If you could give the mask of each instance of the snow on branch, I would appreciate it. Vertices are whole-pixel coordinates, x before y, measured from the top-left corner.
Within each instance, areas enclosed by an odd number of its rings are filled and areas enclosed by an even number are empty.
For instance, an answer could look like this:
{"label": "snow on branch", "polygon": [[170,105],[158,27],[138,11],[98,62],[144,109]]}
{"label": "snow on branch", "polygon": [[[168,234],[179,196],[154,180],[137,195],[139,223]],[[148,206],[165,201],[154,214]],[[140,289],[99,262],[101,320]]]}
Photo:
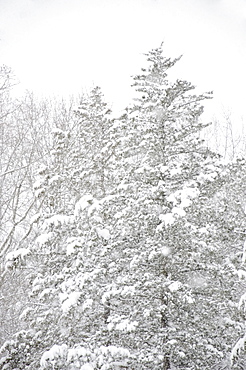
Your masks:
{"label": "snow on branch", "polygon": [[101,346],[92,351],[88,348],[81,346],[77,346],[72,348],[68,348],[66,344],[59,345],[55,344],[49,350],[44,352],[42,356],[40,361],[41,369],[56,368],[56,365],[62,360],[64,364],[72,366],[73,369],[76,362],[76,370],[78,365],[81,370],[89,370],[104,369],[115,368],[119,366],[126,368],[126,359],[130,357],[130,353],[128,349],[121,347],[117,347],[112,345],[108,346]]}
{"label": "snow on branch", "polygon": [[97,228],[96,231],[99,237],[100,237],[105,240],[109,240],[111,237],[109,230],[106,228],[101,229]]}
{"label": "snow on branch", "polygon": [[184,188],[175,192],[170,194],[167,198],[167,201],[173,203],[173,207],[171,211],[171,212],[165,214],[161,214],[160,213],[159,218],[162,223],[157,227],[157,231],[161,231],[164,225],[166,227],[173,225],[176,221],[177,219],[181,217],[185,217],[186,213],[185,208],[191,206],[192,202],[192,200],[198,197],[200,193],[199,189],[197,187],[193,186],[185,186]]}
{"label": "snow on branch", "polygon": [[36,239],[35,243],[39,245],[40,246],[44,245],[48,243],[54,238],[55,234],[54,232],[50,232],[46,233],[39,235]]}
{"label": "snow on branch", "polygon": [[135,331],[136,327],[138,326],[138,322],[136,321],[131,321],[127,318],[124,318],[117,315],[118,316],[113,317],[109,317],[108,320],[109,323],[108,323],[107,327],[109,331],[116,330],[124,332],[131,332]]}
{"label": "snow on branch", "polygon": [[5,258],[6,262],[5,265],[6,269],[12,269],[15,265],[16,267],[17,263],[25,260],[26,256],[30,254],[31,253],[29,249],[25,248],[20,248],[16,250],[8,253]]}
{"label": "snow on branch", "polygon": [[67,243],[68,243],[66,247],[66,252],[67,256],[69,256],[76,252],[77,249],[82,247],[84,243],[84,239],[82,237],[76,238],[78,237],[70,237],[72,238],[68,238]]}
{"label": "snow on branch", "polygon": [[104,304],[112,297],[119,295],[123,297],[129,296],[133,296],[135,293],[135,286],[124,286],[117,289],[117,288],[114,284],[110,284],[108,287],[108,289],[102,296],[102,303]]}
{"label": "snow on branch", "polygon": [[91,205],[92,205],[93,201],[93,197],[89,194],[87,194],[80,198],[78,202],[77,202],[75,206],[74,215],[75,217],[79,217],[80,213],[84,210]]}
{"label": "snow on branch", "polygon": [[245,293],[241,296],[238,307],[240,309],[242,308],[245,312],[246,310],[246,293]]}
{"label": "snow on branch", "polygon": [[245,335],[237,341],[237,342],[233,348],[231,354],[230,359],[232,364],[235,358],[239,356],[244,349],[246,341],[246,332]]}
{"label": "snow on branch", "polygon": [[60,226],[69,224],[73,221],[71,217],[72,216],[69,216],[61,214],[57,214],[45,220],[43,225],[43,229],[46,230],[51,229],[49,228],[53,226],[56,227],[60,227]]}
{"label": "snow on branch", "polygon": [[61,344],[63,345],[53,345],[48,351],[44,352],[44,353],[41,358],[40,363],[42,369],[49,367],[50,363],[54,363],[57,359],[62,358],[66,358],[68,349],[66,344]]}
{"label": "snow on branch", "polygon": [[182,283],[178,281],[175,281],[171,283],[168,287],[171,292],[174,292],[178,290],[182,287]]}
{"label": "snow on branch", "polygon": [[[76,306],[77,305],[82,293],[80,292],[71,292],[62,303],[62,310],[64,313],[68,313],[72,307]],[[64,296],[61,297],[64,299]]]}
{"label": "snow on branch", "polygon": [[240,281],[241,280],[246,279],[246,271],[245,271],[241,269],[240,269],[238,271],[237,269],[237,273]]}
{"label": "snow on branch", "polygon": [[246,259],[246,240],[245,240],[243,248],[242,263],[243,265],[245,263]]}
{"label": "snow on branch", "polygon": [[94,370],[94,367],[90,364],[92,363],[87,363],[83,365],[80,370]]}

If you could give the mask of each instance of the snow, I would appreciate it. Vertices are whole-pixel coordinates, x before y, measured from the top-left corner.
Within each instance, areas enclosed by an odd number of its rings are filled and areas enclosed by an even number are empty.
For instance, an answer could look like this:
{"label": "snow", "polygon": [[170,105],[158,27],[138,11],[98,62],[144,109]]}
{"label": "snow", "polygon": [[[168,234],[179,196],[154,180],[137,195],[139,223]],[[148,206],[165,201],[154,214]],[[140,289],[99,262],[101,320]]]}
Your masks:
{"label": "snow", "polygon": [[163,256],[169,256],[167,255],[171,254],[171,249],[169,247],[165,246],[161,248],[161,252]]}
{"label": "snow", "polygon": [[184,301],[190,304],[195,303],[195,300],[189,295],[185,295],[184,297]]}
{"label": "snow", "polygon": [[40,293],[39,297],[40,299],[46,296],[47,295],[49,295],[52,291],[54,289],[50,288],[47,288],[45,289]]}
{"label": "snow", "polygon": [[178,216],[183,217],[187,214],[186,213],[183,208],[179,207],[173,207],[172,212],[172,213],[177,215]]}
{"label": "snow", "polygon": [[122,320],[122,318],[117,316],[118,317],[113,318],[109,318],[109,323],[107,326],[108,330],[111,331],[114,329],[117,330],[125,332],[131,332],[135,331],[136,327],[138,326],[138,322],[136,321],[131,321],[127,318]]}
{"label": "snow", "polygon": [[171,283],[168,287],[171,292],[173,292],[179,290],[182,285],[181,282],[177,281],[175,281]]}
{"label": "snow", "polygon": [[41,358],[40,362],[41,368],[45,368],[50,367],[49,363],[47,362],[52,362],[57,359],[66,357],[67,353],[67,345],[65,344],[61,344],[63,345],[53,345],[48,351],[44,352]]}
{"label": "snow", "polygon": [[63,131],[60,129],[56,127],[52,129],[51,133],[54,134],[63,134]]}
{"label": "snow", "polygon": [[137,255],[135,255],[131,261],[130,264],[130,269],[137,267],[138,261],[139,263],[140,257]]}
{"label": "snow", "polygon": [[218,351],[213,345],[209,344],[207,344],[206,347],[208,350],[215,353],[221,357],[223,357],[223,355],[224,355],[222,351]]}
{"label": "snow", "polygon": [[47,243],[51,240],[52,240],[55,234],[52,232],[48,232],[50,233],[46,233],[39,235],[36,239],[36,243],[41,246]]}
{"label": "snow", "polygon": [[143,313],[143,315],[145,318],[150,317],[151,311],[150,309],[145,309]]}
{"label": "snow", "polygon": [[107,347],[106,346],[102,346],[99,348],[99,352],[105,355],[107,355],[109,353],[114,357],[118,356],[125,357],[129,357],[130,355],[130,354],[129,350],[126,349],[121,347],[117,347],[112,345]]}
{"label": "snow", "polygon": [[54,176],[49,179],[49,184],[51,185],[59,181],[60,179],[61,181],[61,176],[57,175]]}
{"label": "snow", "polygon": [[[64,349],[63,354],[63,359],[66,355],[66,364],[74,365],[73,369],[93,370],[99,367],[102,369],[109,369],[108,362],[117,367],[112,367],[118,369],[118,366],[123,366],[124,368],[126,364],[122,362],[116,362],[113,360],[122,360],[122,358],[130,357],[130,353],[129,350],[121,347],[117,347],[113,345],[108,346],[102,346],[98,347],[92,352],[87,348],[78,346],[68,349],[69,350]],[[49,367],[48,361],[52,361],[52,356],[52,352],[55,352],[53,354],[58,353],[59,348],[54,348],[51,352],[43,354],[43,366]],[[91,359],[95,360],[96,364],[88,361],[92,360]],[[58,359],[58,356],[53,356],[53,359]],[[80,365],[81,361],[85,362],[82,366]]]}
{"label": "snow", "polygon": [[239,356],[242,350],[243,352],[246,341],[246,334],[241,338],[240,338],[233,348],[232,351],[230,358],[232,363],[234,359],[234,358],[238,356],[238,354]]}
{"label": "snow", "polygon": [[179,168],[172,168],[170,171],[170,173],[171,177],[175,176],[175,175],[183,173],[182,172],[182,171],[181,167],[177,167]]}
{"label": "snow", "polygon": [[43,229],[46,230],[50,228],[50,226],[60,227],[62,225],[71,223],[72,219],[71,216],[69,216],[61,214],[57,214],[45,220],[43,225]]}
{"label": "snow", "polygon": [[130,207],[126,207],[121,211],[117,212],[114,216],[115,219],[119,219],[125,217],[127,213],[128,212],[132,209]]}
{"label": "snow", "polygon": [[199,194],[200,192],[198,188],[194,186],[190,187],[185,186],[182,190],[179,190],[169,195],[167,198],[168,201],[173,203],[175,205],[179,204],[179,208],[184,208],[189,207],[192,203],[192,199],[196,198]]}
{"label": "snow", "polygon": [[67,362],[69,363],[73,361],[75,357],[84,357],[84,358],[91,355],[91,352],[87,349],[84,347],[79,347],[75,348],[72,348],[68,350],[67,358]]}
{"label": "snow", "polygon": [[135,286],[125,286],[117,289],[117,288],[114,284],[110,284],[108,287],[108,290],[103,294],[101,299],[103,304],[105,304],[111,296],[120,295],[124,297],[129,295],[132,296],[135,294]]}
{"label": "snow", "polygon": [[35,190],[40,188],[43,184],[43,179],[41,178],[37,180],[36,180],[34,184],[33,183],[33,187]]}
{"label": "snow", "polygon": [[173,214],[172,213],[168,213],[166,214],[160,214],[159,217],[160,221],[161,221],[166,225],[164,226],[169,226],[173,224],[175,221],[176,220]]}
{"label": "snow", "polygon": [[32,224],[36,223],[39,219],[40,219],[41,215],[42,214],[39,213],[35,214],[31,217],[30,222]]}
{"label": "snow", "polygon": [[55,135],[60,135],[64,137],[68,135],[68,132],[66,131],[64,131],[60,129],[57,127],[56,127],[52,129],[51,133]]}
{"label": "snow", "polygon": [[173,339],[171,340],[170,340],[164,344],[168,345],[167,344],[173,345],[178,343],[177,340]]}
{"label": "snow", "polygon": [[236,322],[233,320],[230,319],[232,318],[226,317],[222,320],[226,323],[226,324],[231,326],[236,327]]}
{"label": "snow", "polygon": [[99,201],[98,201],[95,199],[93,199],[93,203],[88,209],[88,216],[90,217],[94,211],[99,211],[101,209],[101,205],[100,205]]}
{"label": "snow", "polygon": [[101,199],[100,200],[100,204],[102,204],[110,202],[111,200],[115,200],[118,196],[119,195],[109,195]]}
{"label": "snow", "polygon": [[68,313],[73,306],[77,305],[78,302],[80,298],[82,293],[80,292],[73,292],[69,294],[67,299],[62,303],[62,310],[64,313]]}
{"label": "snow", "polygon": [[94,368],[91,363],[87,363],[83,365],[80,369],[81,370],[94,370]]}
{"label": "snow", "polygon": [[170,169],[169,168],[168,166],[161,166],[160,168],[160,172],[164,174],[166,172]]}
{"label": "snow", "polygon": [[93,303],[93,300],[91,299],[86,299],[83,304],[82,307],[83,311],[87,309],[87,308],[91,308]]}
{"label": "snow", "polygon": [[126,332],[130,332],[135,331],[136,327],[138,326],[138,322],[136,321],[134,321],[130,322],[129,319],[126,319],[121,322],[117,324],[116,323],[115,329],[118,330]]}
{"label": "snow", "polygon": [[134,171],[136,172],[134,173],[141,174],[142,174],[148,171],[151,171],[152,168],[149,166],[145,164]]}
{"label": "snow", "polygon": [[86,282],[89,281],[94,280],[98,274],[99,276],[103,271],[102,269],[96,268],[90,272],[85,272],[77,274],[76,279],[76,283],[75,283],[73,278],[69,279],[68,279],[61,284],[61,288],[66,291],[67,290],[68,290],[76,284],[80,289],[83,289]]}
{"label": "snow", "polygon": [[179,192],[172,193],[166,198],[168,202],[170,202],[174,204],[177,204],[178,202],[177,198],[179,197],[180,192],[178,191]]}
{"label": "snow", "polygon": [[59,298],[61,303],[62,303],[68,298],[68,294],[66,293],[59,293]]}
{"label": "snow", "polygon": [[202,234],[207,234],[208,236],[209,232],[208,229],[209,225],[205,225],[207,226],[198,229],[198,232]]}
{"label": "snow", "polygon": [[25,319],[30,312],[34,312],[32,311],[35,309],[28,307],[27,308],[23,310],[23,311],[19,317],[20,320]]}
{"label": "snow", "polygon": [[218,175],[218,173],[216,172],[212,172],[210,173],[206,173],[208,174],[203,173],[198,176],[197,179],[198,181],[202,182],[207,181],[211,181],[211,182],[215,180]]}
{"label": "snow", "polygon": [[66,247],[66,252],[67,256],[69,256],[74,253],[75,253],[77,248],[82,246],[84,242],[84,239],[82,238],[75,238],[71,237],[73,238],[68,238],[67,242],[68,242],[67,246]]}
{"label": "snow", "polygon": [[239,280],[246,279],[246,271],[241,269],[237,271],[237,272],[239,279]]}
{"label": "snow", "polygon": [[106,240],[109,240],[111,237],[109,230],[105,228],[101,229],[96,229],[98,236]]}
{"label": "snow", "polygon": [[41,175],[42,174],[47,170],[47,166],[43,164],[41,164],[37,171],[37,173]]}
{"label": "snow", "polygon": [[43,188],[42,188],[35,190],[35,192],[34,193],[36,198],[39,198],[39,196],[45,193],[45,189]]}
{"label": "snow", "polygon": [[13,261],[19,258],[19,259],[24,260],[27,255],[31,253],[29,249],[25,248],[20,248],[16,250],[8,253],[6,256],[6,261]]}
{"label": "snow", "polygon": [[242,308],[245,312],[246,310],[246,293],[245,293],[241,296],[238,306],[238,308],[240,309]]}
{"label": "snow", "polygon": [[129,188],[129,184],[122,182],[118,185],[117,190],[127,190]]}
{"label": "snow", "polygon": [[152,250],[149,255],[148,258],[149,262],[150,261],[155,258],[156,255],[158,255],[158,252],[153,250]]}
{"label": "snow", "polygon": [[43,279],[41,274],[38,274],[35,279],[34,279],[32,284],[33,286],[42,284],[44,281],[44,279]]}
{"label": "snow", "polygon": [[135,286],[125,286],[121,289],[120,294],[123,296],[131,295],[132,297],[135,293]]}
{"label": "snow", "polygon": [[242,265],[243,264],[244,264],[246,260],[246,240],[245,240],[243,248]]}
{"label": "snow", "polygon": [[[191,206],[192,202],[192,200],[198,196],[200,192],[197,188],[193,186],[189,186],[185,185],[186,186],[182,189],[170,194],[167,198],[167,201],[171,202],[174,205],[171,211],[171,212],[164,214],[160,214],[159,217],[160,221],[162,221],[162,224],[158,225],[156,229],[157,232],[162,231],[163,226],[167,227],[170,226],[175,223],[176,220],[180,217],[185,217],[187,212],[183,209]],[[190,182],[190,185],[194,185],[193,183],[191,184]]]}
{"label": "snow", "polygon": [[186,188],[181,191],[180,192],[181,203],[180,207],[185,208],[185,207],[189,207],[192,203],[192,201],[191,200],[195,198],[199,195],[200,191],[196,187],[192,187],[190,188]]}
{"label": "snow", "polygon": [[79,217],[81,212],[87,208],[88,207],[92,205],[93,199],[92,195],[88,194],[80,198],[80,200],[76,203],[75,207],[74,214],[75,217]]}

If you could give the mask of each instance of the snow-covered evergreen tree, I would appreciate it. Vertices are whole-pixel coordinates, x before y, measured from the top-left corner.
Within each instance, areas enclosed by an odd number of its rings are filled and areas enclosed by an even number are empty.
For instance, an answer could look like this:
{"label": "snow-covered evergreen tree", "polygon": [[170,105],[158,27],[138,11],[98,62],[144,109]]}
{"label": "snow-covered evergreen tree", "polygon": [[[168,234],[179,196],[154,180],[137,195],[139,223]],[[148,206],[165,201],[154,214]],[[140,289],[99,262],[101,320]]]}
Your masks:
{"label": "snow-covered evergreen tree", "polygon": [[44,199],[39,225],[40,234],[32,248],[30,263],[36,268],[30,277],[29,305],[21,315],[26,322],[26,330],[17,333],[13,340],[5,342],[1,350],[5,355],[1,361],[3,369],[23,368],[28,369],[78,369],[82,370],[111,369],[218,369],[228,365],[230,348],[242,329],[239,322],[236,333],[231,327],[237,320],[234,307],[239,287],[235,273],[238,261],[234,261],[236,240],[231,234],[231,220],[225,211],[227,182],[231,174],[214,154],[203,148],[198,135],[205,125],[201,123],[202,103],[211,94],[195,95],[193,86],[185,81],[169,82],[167,72],[179,59],[172,60],[164,57],[160,46],[146,54],[150,66],[134,79],[134,86],[139,95],[135,103],[119,119],[111,119],[99,88],[95,88],[82,102],[75,114],[74,129],[63,127],[55,130],[52,160],[40,173],[40,180],[36,185],[37,195]]}

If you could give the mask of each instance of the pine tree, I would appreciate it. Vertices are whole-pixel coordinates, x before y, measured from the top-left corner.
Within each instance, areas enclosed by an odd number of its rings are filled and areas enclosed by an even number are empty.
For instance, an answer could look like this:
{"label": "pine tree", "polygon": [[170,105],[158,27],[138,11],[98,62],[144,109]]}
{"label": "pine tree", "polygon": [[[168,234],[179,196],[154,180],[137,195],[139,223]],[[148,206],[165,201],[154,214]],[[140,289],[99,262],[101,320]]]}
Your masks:
{"label": "pine tree", "polygon": [[[2,349],[8,355],[1,361],[5,369],[20,365],[24,368],[59,369],[158,369],[167,370],[172,368],[207,369],[224,365],[228,359],[229,348],[238,333],[232,332],[230,323],[236,320],[236,313],[231,310],[239,290],[235,275],[237,262],[232,266],[234,250],[230,251],[231,242],[235,243],[229,229],[231,221],[224,212],[226,182],[231,171],[222,165],[218,157],[208,150],[204,150],[199,134],[205,125],[201,123],[202,103],[211,94],[195,95],[193,86],[185,81],[169,82],[167,72],[179,61],[164,58],[161,47],[151,51],[146,55],[150,66],[134,79],[134,86],[139,96],[119,119],[110,119],[108,109],[98,88],[93,89],[90,95],[82,101],[76,113],[73,131],[64,127],[54,131],[54,149],[50,167],[44,169],[38,193],[44,192],[44,210],[39,222],[40,234],[33,248],[35,272],[30,278],[31,290],[30,299],[32,304],[22,314],[27,324],[27,330],[17,333],[13,341],[6,342]],[[52,195],[55,203],[47,210],[47,202]],[[225,323],[230,328],[229,333],[225,329]],[[225,249],[229,258],[223,257]]]}
{"label": "pine tree", "polygon": [[78,124],[73,132],[74,148],[72,155],[73,163],[76,167],[76,171],[74,175],[74,180],[77,181],[80,179],[78,186],[80,193],[82,188],[92,191],[93,195],[99,198],[106,195],[106,187],[108,192],[112,186],[110,173],[112,170],[112,159],[114,156],[114,147],[115,143],[112,139],[112,129],[113,123],[110,117],[111,111],[107,103],[105,103],[103,95],[99,87],[94,87],[86,98],[82,100],[76,112],[76,116],[78,120]]}

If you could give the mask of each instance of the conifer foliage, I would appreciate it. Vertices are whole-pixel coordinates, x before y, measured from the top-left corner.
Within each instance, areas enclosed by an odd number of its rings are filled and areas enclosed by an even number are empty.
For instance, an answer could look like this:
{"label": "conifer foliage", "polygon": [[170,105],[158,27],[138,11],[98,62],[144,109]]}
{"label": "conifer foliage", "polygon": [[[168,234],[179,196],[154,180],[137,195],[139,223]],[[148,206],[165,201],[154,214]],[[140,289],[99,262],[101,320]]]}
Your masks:
{"label": "conifer foliage", "polygon": [[[200,133],[204,126],[200,119],[203,109],[201,103],[211,94],[195,95],[193,86],[185,80],[169,81],[168,72],[180,59],[166,59],[161,47],[147,53],[148,67],[135,76],[133,86],[138,94],[135,103],[128,106],[121,118],[113,118],[99,88],[94,88],[81,102],[67,126],[53,130],[53,146],[49,163],[40,169],[35,188],[41,211],[36,217],[39,233],[27,259],[32,272],[26,277],[30,283],[29,304],[21,316],[27,329],[17,333],[13,339],[4,343],[1,350],[3,354],[1,362],[3,369],[78,369],[82,370],[131,369],[137,370],[158,369],[218,369],[229,364],[230,348],[242,332],[242,326],[233,307],[238,297],[239,284],[235,272],[239,263],[235,258],[236,239],[227,231],[232,220],[225,218],[223,206],[230,171],[223,166],[216,155],[203,148]],[[233,331],[231,326],[237,323],[237,329]]]}

